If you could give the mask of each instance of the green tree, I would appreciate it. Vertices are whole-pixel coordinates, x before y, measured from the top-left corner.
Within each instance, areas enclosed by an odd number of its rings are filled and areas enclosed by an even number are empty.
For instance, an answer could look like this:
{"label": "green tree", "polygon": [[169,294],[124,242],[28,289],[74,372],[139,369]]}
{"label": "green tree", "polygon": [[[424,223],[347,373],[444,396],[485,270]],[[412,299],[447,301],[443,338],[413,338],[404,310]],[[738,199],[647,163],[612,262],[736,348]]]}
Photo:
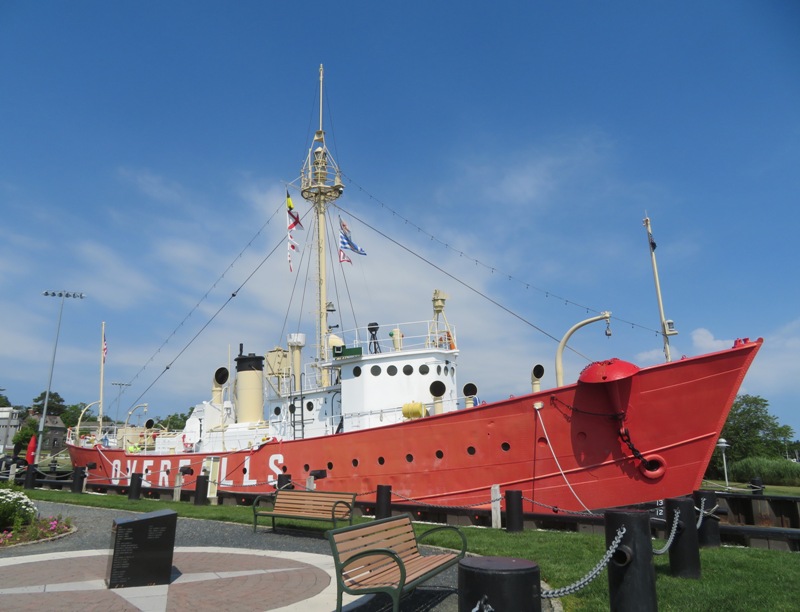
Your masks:
{"label": "green tree", "polygon": [[8,399],[5,395],[0,393],[0,407],[11,407],[10,401]]}
{"label": "green tree", "polygon": [[[66,427],[76,427],[81,414],[86,407],[85,403],[71,405],[66,407],[60,416],[62,421]],[[83,414],[83,421],[87,421],[92,415],[90,410]]]}
{"label": "green tree", "polygon": [[[50,391],[48,401],[47,414],[53,416],[60,416],[66,408],[65,402],[57,392]],[[33,400],[33,405],[34,413],[38,415],[42,414],[46,392],[43,392]]]}
{"label": "green tree", "polygon": [[749,457],[766,457],[773,458],[785,456],[787,441],[793,438],[794,432],[791,427],[779,424],[777,417],[769,413],[767,400],[759,396],[753,396],[744,394],[736,397],[721,435],[731,446],[726,451],[728,460],[732,462]]}
{"label": "green tree", "polygon": [[15,444],[19,443],[26,444],[34,434],[38,434],[38,428],[39,420],[32,416],[28,416],[23,422],[17,432],[12,439],[12,443]]}
{"label": "green tree", "polygon": [[182,430],[185,426],[186,422],[189,417],[186,413],[174,413],[158,419],[155,426],[170,430]]}

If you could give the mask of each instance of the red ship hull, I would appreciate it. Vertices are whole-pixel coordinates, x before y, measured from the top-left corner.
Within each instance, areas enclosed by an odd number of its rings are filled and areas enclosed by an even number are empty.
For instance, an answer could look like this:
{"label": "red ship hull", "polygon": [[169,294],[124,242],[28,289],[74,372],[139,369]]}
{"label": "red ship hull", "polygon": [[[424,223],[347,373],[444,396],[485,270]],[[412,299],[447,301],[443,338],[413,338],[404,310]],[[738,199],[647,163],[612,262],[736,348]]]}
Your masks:
{"label": "red ship hull", "polygon": [[[457,507],[490,505],[492,485],[522,492],[525,512],[551,507],[575,511],[628,505],[685,495],[699,488],[723,426],[746,372],[763,342],[737,341],[733,349],[644,368],[617,382],[583,382],[399,424],[305,440],[271,441],[251,450],[226,453],[130,454],[120,449],[68,446],[74,466],[90,466],[88,481],[93,486],[128,484],[131,473],[142,473],[145,486],[173,487],[181,465],[188,465],[197,476],[208,457],[219,457],[218,491],[254,494],[273,491],[279,474],[290,475],[294,482],[304,484],[310,475],[326,475],[314,483],[319,490],[356,492],[364,502],[374,501],[377,485],[391,485],[394,501]],[[184,486],[193,489],[194,477],[186,476]]]}

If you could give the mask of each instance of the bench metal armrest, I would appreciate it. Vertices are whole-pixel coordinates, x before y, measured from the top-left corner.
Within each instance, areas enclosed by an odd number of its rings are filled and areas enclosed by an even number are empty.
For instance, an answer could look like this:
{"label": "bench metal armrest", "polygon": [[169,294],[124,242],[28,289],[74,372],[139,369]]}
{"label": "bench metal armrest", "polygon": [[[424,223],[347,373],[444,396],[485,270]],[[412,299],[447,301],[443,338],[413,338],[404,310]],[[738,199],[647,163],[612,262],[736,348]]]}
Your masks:
{"label": "bench metal armrest", "polygon": [[331,509],[331,518],[335,528],[337,524],[337,520],[336,511],[338,506],[343,505],[347,508],[349,521],[352,525],[353,511],[353,505],[345,500],[337,500],[333,505]]}
{"label": "bench metal armrest", "polygon": [[406,569],[404,563],[397,553],[393,550],[385,548],[375,548],[377,549],[365,550],[360,552],[350,557],[340,565],[337,577],[344,589],[351,593],[358,592],[356,589],[351,590],[347,586],[343,575],[346,567],[353,562],[365,557],[379,555],[388,557],[397,565],[400,572],[400,577],[397,589],[389,587],[378,587],[374,590],[383,591],[398,590],[402,591],[406,581]]}
{"label": "bench metal armrest", "polygon": [[466,537],[462,531],[456,527],[451,525],[444,525],[446,526],[435,527],[426,531],[416,538],[419,545],[429,534],[446,530],[451,530],[456,532],[459,536],[461,540],[461,549],[458,557],[462,557],[465,555],[467,547]]}

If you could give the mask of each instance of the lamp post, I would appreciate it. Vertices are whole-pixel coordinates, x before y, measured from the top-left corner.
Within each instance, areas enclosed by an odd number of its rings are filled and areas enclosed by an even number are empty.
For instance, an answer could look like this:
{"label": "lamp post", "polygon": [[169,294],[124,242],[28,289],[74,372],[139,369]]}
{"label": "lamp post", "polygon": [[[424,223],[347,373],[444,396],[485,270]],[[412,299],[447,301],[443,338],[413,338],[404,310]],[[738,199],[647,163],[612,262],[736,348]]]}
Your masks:
{"label": "lamp post", "polygon": [[721,449],[722,453],[724,472],[725,479],[726,485],[726,490],[730,488],[728,478],[726,458],[725,450],[731,446],[724,438],[720,438],[716,446]]}
{"label": "lamp post", "polygon": [[58,319],[56,335],[51,362],[47,389],[43,406],[42,415],[39,425],[37,447],[35,455],[35,464],[39,463],[41,451],[43,443],[43,435],[46,416],[50,393],[57,349],[64,304],[66,298],[84,299],[85,293],[69,292],[63,291],[44,291],[43,295],[49,297],[57,297],[61,298]]}
{"label": "lamp post", "polygon": [[[128,431],[127,433],[128,422],[131,416],[138,408],[143,407],[145,415],[147,413],[148,405],[147,403],[137,405],[128,412],[123,429],[122,448],[127,450],[128,446]],[[120,441],[117,435],[118,446]]]}
{"label": "lamp post", "polygon": [[77,423],[76,432],[76,441],[79,443],[77,444],[83,446],[80,442],[80,428],[82,419],[87,410],[93,406],[100,403],[99,400],[87,405],[81,412]]}
{"label": "lamp post", "polygon": [[144,412],[146,415],[148,408],[148,403],[143,403],[145,404],[140,404],[135,406],[134,408],[129,411],[124,425],[124,429],[127,429],[128,423],[130,417],[138,408],[143,407],[144,409],[143,413]]}

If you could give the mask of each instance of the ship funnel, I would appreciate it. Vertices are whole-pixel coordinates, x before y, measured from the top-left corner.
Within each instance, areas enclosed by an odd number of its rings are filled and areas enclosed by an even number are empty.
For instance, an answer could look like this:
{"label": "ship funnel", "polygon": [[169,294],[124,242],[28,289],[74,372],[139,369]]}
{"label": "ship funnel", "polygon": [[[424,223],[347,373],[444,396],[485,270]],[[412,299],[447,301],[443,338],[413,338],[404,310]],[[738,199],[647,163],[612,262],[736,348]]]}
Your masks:
{"label": "ship funnel", "polygon": [[306,335],[302,333],[292,333],[287,336],[287,343],[290,349],[291,356],[292,372],[294,383],[294,391],[298,393],[302,390],[301,377],[301,365],[302,349],[306,343]]}
{"label": "ship funnel", "polygon": [[540,364],[538,364],[533,367],[531,374],[531,378],[532,392],[536,393],[540,391],[541,387],[541,380],[544,375],[544,367]]}
{"label": "ship funnel", "polygon": [[223,394],[224,386],[227,382],[229,377],[229,370],[225,367],[220,367],[215,372],[213,380],[212,389],[211,403],[217,405],[223,405]]}
{"label": "ship funnel", "polygon": [[446,386],[444,382],[438,380],[431,383],[429,390],[434,399],[434,414],[443,414],[443,405],[442,398],[446,391]]}
{"label": "ship funnel", "polygon": [[465,408],[472,408],[474,405],[474,401],[478,391],[477,386],[473,383],[468,383],[464,385],[463,391],[465,398]]}
{"label": "ship funnel", "polygon": [[263,377],[264,357],[251,353],[247,355],[240,354],[235,360],[237,373],[235,391],[235,401],[237,422],[257,422],[263,420],[264,395],[263,390]]}

